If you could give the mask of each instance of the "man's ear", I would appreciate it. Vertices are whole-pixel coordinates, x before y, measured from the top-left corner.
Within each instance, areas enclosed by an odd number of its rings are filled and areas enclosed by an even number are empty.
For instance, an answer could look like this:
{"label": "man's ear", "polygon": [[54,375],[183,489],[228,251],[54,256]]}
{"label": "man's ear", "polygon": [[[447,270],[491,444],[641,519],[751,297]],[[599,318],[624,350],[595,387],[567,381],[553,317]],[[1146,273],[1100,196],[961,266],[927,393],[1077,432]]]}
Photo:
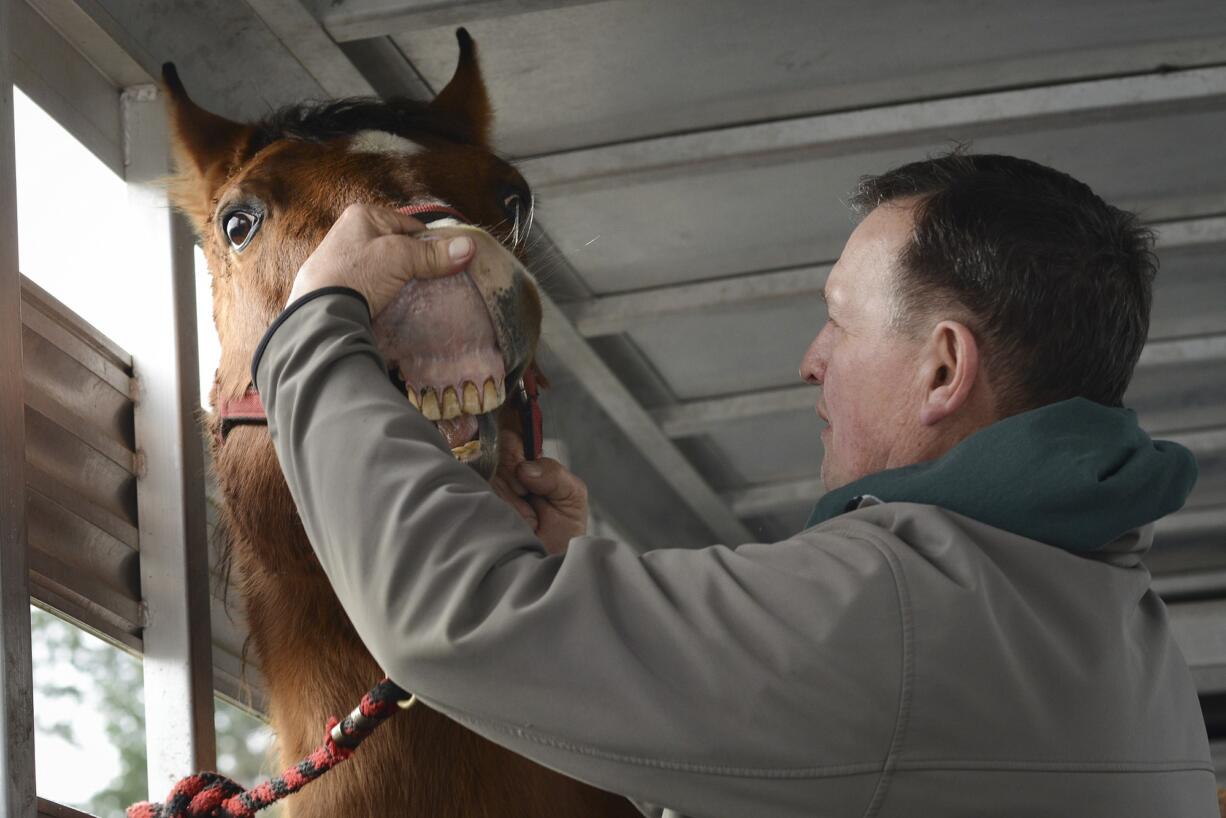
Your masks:
{"label": "man's ear", "polygon": [[489,146],[492,111],[478,61],[476,44],[464,28],[459,28],[456,33],[460,51],[459,63],[451,79],[430,104],[430,110],[446,122],[467,142],[483,147]]}
{"label": "man's ear", "polygon": [[209,216],[209,205],[216,191],[225,181],[237,163],[243,159],[253,132],[249,126],[226,119],[201,108],[190,99],[172,62],[163,65],[163,79],[171,128],[172,146],[178,176],[174,185],[175,202],[194,221],[198,233]]}
{"label": "man's ear", "polygon": [[980,370],[980,352],[978,342],[974,334],[964,323],[945,319],[935,326],[926,345],[921,368],[921,381],[924,391],[924,399],[920,411],[920,422],[927,426],[935,425],[958,411],[967,403],[979,378]]}

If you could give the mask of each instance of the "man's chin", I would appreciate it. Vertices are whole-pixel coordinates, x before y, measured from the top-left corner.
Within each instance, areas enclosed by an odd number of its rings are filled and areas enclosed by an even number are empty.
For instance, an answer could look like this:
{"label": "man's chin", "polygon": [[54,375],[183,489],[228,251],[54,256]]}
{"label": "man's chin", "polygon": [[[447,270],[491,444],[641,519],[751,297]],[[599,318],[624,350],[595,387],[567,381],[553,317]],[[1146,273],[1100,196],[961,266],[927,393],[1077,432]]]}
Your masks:
{"label": "man's chin", "polygon": [[839,489],[855,481],[858,477],[848,475],[835,464],[829,462],[828,457],[824,457],[820,472],[820,479],[825,492],[829,493]]}
{"label": "man's chin", "polygon": [[820,479],[824,490],[827,494],[843,485],[836,482],[836,478],[831,475],[830,470],[828,470],[826,461],[824,458],[820,473]]}

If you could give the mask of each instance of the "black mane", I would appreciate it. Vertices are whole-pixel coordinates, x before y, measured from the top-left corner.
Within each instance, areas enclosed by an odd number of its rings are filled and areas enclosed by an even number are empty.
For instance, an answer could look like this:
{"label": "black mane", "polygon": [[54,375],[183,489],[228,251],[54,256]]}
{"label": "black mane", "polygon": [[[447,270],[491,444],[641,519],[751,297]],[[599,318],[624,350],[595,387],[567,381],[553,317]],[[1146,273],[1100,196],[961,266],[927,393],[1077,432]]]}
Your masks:
{"label": "black mane", "polygon": [[386,100],[372,97],[356,97],[324,102],[311,102],[285,106],[252,125],[254,132],[250,148],[255,153],[278,139],[291,139],[318,142],[349,135],[365,130],[379,130],[412,139],[426,134],[460,143],[469,143],[462,131],[428,108],[430,104],[402,97],[393,97]]}

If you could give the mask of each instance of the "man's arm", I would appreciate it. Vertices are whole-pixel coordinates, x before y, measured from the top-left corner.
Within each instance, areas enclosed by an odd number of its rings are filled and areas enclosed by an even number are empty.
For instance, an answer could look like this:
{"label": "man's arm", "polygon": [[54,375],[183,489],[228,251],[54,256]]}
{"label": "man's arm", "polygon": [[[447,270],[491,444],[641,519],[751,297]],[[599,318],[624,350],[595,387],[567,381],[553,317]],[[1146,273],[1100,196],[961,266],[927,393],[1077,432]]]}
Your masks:
{"label": "man's arm", "polygon": [[610,539],[578,538],[564,555],[549,555],[527,525],[475,472],[455,461],[438,431],[391,385],[373,341],[366,304],[355,295],[336,292],[312,298],[283,316],[256,356],[256,383],[266,406],[272,438],[303,522],[325,572],[360,636],[387,674],[426,703],[524,756],[606,789],[699,815],[811,815],[815,799],[864,807],[876,786],[895,725],[902,666],[903,628],[892,564],[883,547],[867,540],[817,533],[771,545],[655,550],[641,554]]}

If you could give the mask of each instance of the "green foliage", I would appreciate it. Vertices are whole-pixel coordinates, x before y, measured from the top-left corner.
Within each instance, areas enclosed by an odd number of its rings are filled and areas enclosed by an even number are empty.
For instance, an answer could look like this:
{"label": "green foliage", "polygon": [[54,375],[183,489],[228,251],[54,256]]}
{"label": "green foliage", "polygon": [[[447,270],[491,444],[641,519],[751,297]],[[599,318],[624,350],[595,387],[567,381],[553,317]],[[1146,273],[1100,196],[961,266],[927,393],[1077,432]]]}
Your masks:
{"label": "green foliage", "polygon": [[[34,714],[38,734],[56,736],[78,747],[81,740],[71,715],[84,707],[102,713],[106,738],[117,758],[118,773],[107,786],[84,803],[69,805],[104,818],[122,818],[125,807],[147,798],[147,762],[144,717],[143,673],[140,659],[40,609],[31,608],[35,694],[41,705]],[[253,785],[273,771],[267,750],[270,732],[267,723],[218,698],[215,711],[219,771],[246,786]],[[275,807],[260,814],[274,818],[281,812]],[[38,758],[36,764],[50,763],[48,759]]]}
{"label": "green foliage", "polygon": [[[63,717],[81,707],[103,712],[107,741],[118,755],[119,772],[108,786],[85,803],[69,805],[102,816],[120,818],[126,805],[146,798],[147,787],[142,672],[140,660],[39,608],[31,608],[35,694],[49,706],[35,712],[36,729],[41,733],[59,736],[75,746],[81,745],[73,719]],[[36,764],[48,763],[48,759],[38,758]],[[74,707],[63,707],[70,702]]]}

